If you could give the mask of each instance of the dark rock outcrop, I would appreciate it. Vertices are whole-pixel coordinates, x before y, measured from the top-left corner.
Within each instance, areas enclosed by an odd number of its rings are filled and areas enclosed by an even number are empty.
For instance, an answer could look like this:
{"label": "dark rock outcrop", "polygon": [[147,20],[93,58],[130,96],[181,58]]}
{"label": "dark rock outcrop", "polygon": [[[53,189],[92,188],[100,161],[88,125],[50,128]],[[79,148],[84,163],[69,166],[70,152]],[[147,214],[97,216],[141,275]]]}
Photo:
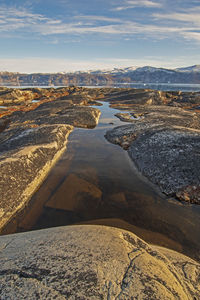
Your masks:
{"label": "dark rock outcrop", "polygon": [[195,132],[185,129],[180,129],[168,128],[162,129],[158,128],[154,130],[145,132],[132,143],[128,151],[131,157],[135,162],[141,172],[160,187],[163,192],[168,195],[174,195],[178,190],[190,185],[198,185],[200,181],[200,172],[199,174],[200,166],[199,154],[200,142],[200,132]]}
{"label": "dark rock outcrop", "polygon": [[[160,187],[161,191],[169,195],[175,195],[179,190],[183,189],[189,185],[198,185],[200,181],[200,162],[199,157],[200,137],[200,118],[199,114],[192,111],[187,111],[180,108],[165,106],[137,106],[130,114],[143,114],[143,117],[134,121],[132,120],[132,124],[118,127],[106,133],[106,137],[110,142],[121,145],[124,149],[128,149],[129,154],[136,164],[139,170],[154,183]],[[195,199],[190,203],[199,203]],[[184,197],[177,197],[181,200],[184,200]]]}

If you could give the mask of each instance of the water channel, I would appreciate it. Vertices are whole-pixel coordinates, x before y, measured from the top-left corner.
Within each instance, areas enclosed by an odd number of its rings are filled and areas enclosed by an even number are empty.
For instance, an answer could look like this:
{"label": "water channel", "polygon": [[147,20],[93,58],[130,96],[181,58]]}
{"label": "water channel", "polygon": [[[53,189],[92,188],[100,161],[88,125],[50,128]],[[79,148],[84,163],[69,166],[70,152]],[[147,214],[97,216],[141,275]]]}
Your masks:
{"label": "water channel", "polygon": [[94,129],[75,129],[70,135],[65,153],[52,170],[42,185],[32,198],[29,207],[25,216],[18,226],[17,232],[63,225],[80,224],[99,224],[113,226],[130,230],[148,242],[174,249],[196,258],[200,255],[200,206],[184,204],[172,199],[167,198],[154,186],[137,171],[127,152],[119,146],[109,143],[104,136],[107,130],[126,123],[122,122],[114,116],[119,110],[109,108],[109,103],[103,103],[102,107],[98,107],[101,111],[101,117],[98,126]]}

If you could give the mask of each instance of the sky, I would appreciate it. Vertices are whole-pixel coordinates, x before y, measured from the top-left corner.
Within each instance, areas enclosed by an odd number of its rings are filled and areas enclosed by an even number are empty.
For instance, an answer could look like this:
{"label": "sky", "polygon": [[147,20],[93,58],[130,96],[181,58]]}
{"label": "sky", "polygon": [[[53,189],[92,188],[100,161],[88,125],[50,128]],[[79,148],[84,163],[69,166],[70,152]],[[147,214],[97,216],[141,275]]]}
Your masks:
{"label": "sky", "polygon": [[27,73],[40,72],[68,72],[82,70],[108,69],[135,66],[139,67],[149,65],[155,67],[175,68],[200,64],[200,0],[194,0],[0,0],[0,71],[21,72]]}

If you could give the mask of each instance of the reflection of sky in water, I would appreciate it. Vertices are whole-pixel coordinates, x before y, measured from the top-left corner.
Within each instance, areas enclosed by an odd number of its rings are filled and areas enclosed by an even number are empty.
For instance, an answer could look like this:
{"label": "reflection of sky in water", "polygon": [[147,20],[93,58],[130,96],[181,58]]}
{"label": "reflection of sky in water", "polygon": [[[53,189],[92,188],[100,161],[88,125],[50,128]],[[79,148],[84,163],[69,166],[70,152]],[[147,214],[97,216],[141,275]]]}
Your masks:
{"label": "reflection of sky in water", "polygon": [[[119,112],[120,112],[120,110],[111,108],[109,107],[109,103],[107,102],[100,102],[104,105],[100,106],[92,106],[101,110],[101,115],[99,121],[98,126],[96,126],[95,130],[101,129],[105,128],[110,129],[113,127],[120,126],[120,125],[124,125],[127,123],[121,122],[119,118],[115,117],[115,114]],[[114,124],[109,124],[109,123],[113,123]]]}

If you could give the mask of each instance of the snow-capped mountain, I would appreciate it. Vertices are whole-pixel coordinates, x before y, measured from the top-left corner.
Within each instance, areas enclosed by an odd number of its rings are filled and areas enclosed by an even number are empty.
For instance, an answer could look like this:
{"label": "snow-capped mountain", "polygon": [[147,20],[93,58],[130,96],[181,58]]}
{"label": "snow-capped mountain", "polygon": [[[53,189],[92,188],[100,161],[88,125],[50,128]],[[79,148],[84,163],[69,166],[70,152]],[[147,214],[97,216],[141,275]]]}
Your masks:
{"label": "snow-capped mountain", "polygon": [[200,72],[200,65],[194,65],[192,66],[180,68],[175,69],[176,71],[183,72],[188,72],[186,73],[191,72]]}
{"label": "snow-capped mountain", "polygon": [[196,65],[188,67],[173,69],[158,68],[149,66],[139,67],[134,66],[123,68],[115,68],[111,70],[94,70],[74,72],[69,73],[65,72],[44,74],[45,73],[29,74],[25,74],[6,72],[0,72],[0,85],[29,85],[34,84],[39,86],[44,85],[53,85],[57,86],[64,85],[88,85],[92,86],[105,85],[109,85],[121,83],[167,83],[196,84],[200,84],[200,65]]}
{"label": "snow-capped mountain", "polygon": [[[122,74],[126,75],[130,73],[154,73],[158,72],[167,73],[171,74],[175,72],[183,72],[187,73],[194,72],[200,72],[200,65],[196,65],[192,66],[180,68],[172,69],[163,68],[159,68],[150,66],[146,66],[140,67],[134,66],[122,68],[104,69],[91,70],[83,71],[77,71],[71,73],[73,74],[91,74],[95,75],[97,74],[124,75]],[[66,73],[67,75],[67,72],[63,72]]]}
{"label": "snow-capped mountain", "polygon": [[[131,67],[120,68],[116,68],[109,70],[90,70],[83,73],[94,74],[105,74],[120,75],[124,74],[125,75],[129,73],[136,72],[140,72],[140,73],[144,72],[151,73],[158,72],[158,71],[170,73],[168,72],[172,72],[176,71],[172,69],[158,68],[150,66],[139,67],[135,66],[131,66]],[[79,70],[78,74],[82,73]]]}
{"label": "snow-capped mountain", "polygon": [[83,73],[92,74],[123,74],[129,72],[134,71],[139,67],[131,66],[133,67],[117,68],[110,69],[106,69],[100,70],[102,69],[95,70],[81,71],[83,72],[79,71],[73,72],[77,74]]}
{"label": "snow-capped mountain", "polygon": [[170,73],[168,72],[173,72],[173,70],[169,69],[162,68],[158,68],[149,66],[145,66],[143,67],[139,67],[135,70],[138,72],[146,72],[153,73],[158,71],[165,72]]}

